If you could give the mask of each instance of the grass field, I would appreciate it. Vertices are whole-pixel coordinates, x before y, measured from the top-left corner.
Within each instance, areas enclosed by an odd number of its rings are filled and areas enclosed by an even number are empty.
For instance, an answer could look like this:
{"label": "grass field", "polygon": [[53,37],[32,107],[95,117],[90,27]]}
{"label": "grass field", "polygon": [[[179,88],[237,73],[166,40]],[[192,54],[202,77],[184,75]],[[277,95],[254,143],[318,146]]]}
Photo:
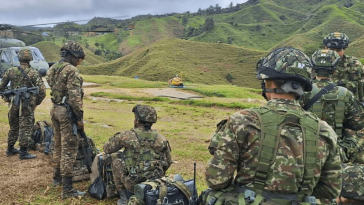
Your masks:
{"label": "grass field", "polygon": [[[186,179],[193,178],[193,163],[197,162],[197,187],[199,192],[207,188],[204,178],[204,171],[208,160],[210,156],[207,150],[208,143],[218,123],[240,109],[234,108],[229,108],[225,106],[216,106],[216,103],[231,104],[243,104],[247,107],[261,105],[262,98],[257,94],[258,90],[241,88],[234,86],[213,86],[193,84],[194,88],[188,91],[204,96],[203,103],[197,103],[202,100],[195,100],[196,104],[189,101],[164,100],[160,101],[151,100],[152,96],[146,94],[139,97],[135,94],[146,88],[162,88],[168,86],[162,82],[154,82],[130,79],[124,77],[94,76],[82,75],[87,82],[96,82],[102,85],[100,88],[85,88],[84,111],[85,131],[95,142],[97,147],[102,151],[103,145],[109,138],[118,132],[132,129],[134,116],[131,110],[137,104],[146,104],[156,108],[158,115],[158,121],[153,127],[166,137],[169,141],[171,146],[173,163],[167,174],[171,175],[179,173]],[[53,169],[48,158],[40,153],[31,152],[38,155],[36,160],[20,161],[17,156],[9,157],[5,156],[7,132],[9,128],[6,117],[0,119],[0,153],[0,158],[2,162],[0,166],[0,175],[3,179],[0,183],[2,194],[0,198],[0,204],[115,204],[117,199],[111,199],[99,201],[87,196],[81,199],[70,199],[64,200],[60,199],[61,188],[51,187]],[[104,95],[108,95],[107,90],[130,89],[129,98],[122,102],[97,100],[90,97],[104,91]],[[37,108],[35,115],[37,120],[50,120],[49,111],[51,104],[48,90],[46,99]],[[75,183],[76,188],[86,192],[90,182]],[[7,116],[7,108],[5,103],[0,103],[0,115]],[[259,100],[254,102],[246,103],[249,98]],[[217,93],[226,97],[216,97]],[[95,89],[100,92],[94,92]]]}

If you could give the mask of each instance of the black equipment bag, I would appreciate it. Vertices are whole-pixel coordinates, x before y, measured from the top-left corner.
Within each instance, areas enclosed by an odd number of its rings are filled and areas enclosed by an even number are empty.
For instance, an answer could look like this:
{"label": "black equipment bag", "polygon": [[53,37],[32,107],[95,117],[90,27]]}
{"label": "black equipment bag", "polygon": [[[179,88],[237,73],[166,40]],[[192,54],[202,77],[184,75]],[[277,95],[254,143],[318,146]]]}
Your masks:
{"label": "black equipment bag", "polygon": [[[141,195],[144,195],[143,200],[143,202],[144,200],[146,205],[155,205],[160,197],[160,192],[163,188],[159,185],[157,189],[153,189],[151,185],[142,183],[135,186],[134,193],[135,194],[137,198],[141,199]],[[190,200],[182,190],[175,185],[175,183],[168,183],[167,181],[166,186],[167,190],[166,194],[160,202],[162,204],[179,204],[178,202],[185,204],[189,204],[189,200]],[[190,193],[193,193],[194,185],[194,181],[192,178],[191,180],[183,181],[179,181],[182,182],[185,186],[185,187],[189,189]]]}
{"label": "black equipment bag", "polygon": [[99,159],[99,172],[100,174],[94,181],[90,186],[88,190],[89,193],[91,197],[95,198],[99,200],[101,200],[105,198],[106,196],[106,192],[105,185],[103,181],[102,174],[101,176],[103,165],[103,158],[100,154]]}

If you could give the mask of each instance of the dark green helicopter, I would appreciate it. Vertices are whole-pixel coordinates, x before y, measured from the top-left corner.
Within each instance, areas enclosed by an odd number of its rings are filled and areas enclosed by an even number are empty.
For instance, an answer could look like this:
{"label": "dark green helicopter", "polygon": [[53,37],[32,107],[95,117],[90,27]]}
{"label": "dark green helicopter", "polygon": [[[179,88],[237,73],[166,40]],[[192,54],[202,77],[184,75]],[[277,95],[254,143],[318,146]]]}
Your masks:
{"label": "dark green helicopter", "polygon": [[[9,68],[14,67],[20,66],[19,60],[17,56],[18,52],[24,47],[26,47],[25,43],[20,40],[12,38],[6,36],[7,32],[6,31],[11,29],[12,27],[8,25],[4,24],[0,24],[0,30],[4,36],[2,38],[0,35],[0,79],[3,73]],[[30,64],[33,68],[40,72],[43,77],[49,68],[49,63],[47,63],[39,49],[35,47],[27,47],[32,51],[33,59]]]}

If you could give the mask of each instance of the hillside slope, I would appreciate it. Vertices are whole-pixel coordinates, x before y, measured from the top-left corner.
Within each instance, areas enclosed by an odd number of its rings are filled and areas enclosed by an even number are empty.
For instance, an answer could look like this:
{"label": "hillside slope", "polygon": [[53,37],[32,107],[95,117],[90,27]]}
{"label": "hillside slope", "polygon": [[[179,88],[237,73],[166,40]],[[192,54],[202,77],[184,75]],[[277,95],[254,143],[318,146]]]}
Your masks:
{"label": "hillside slope", "polygon": [[81,72],[85,74],[117,75],[131,77],[138,76],[142,79],[151,80],[166,81],[175,75],[183,72],[183,80],[195,83],[216,84],[228,84],[226,77],[229,73],[234,79],[233,84],[246,87],[259,88],[259,83],[255,77],[255,68],[257,60],[262,56],[266,55],[266,52],[246,49],[239,47],[226,44],[193,42],[179,39],[164,39],[121,58],[110,62],[93,66],[80,66]]}
{"label": "hillside slope", "polygon": [[[45,58],[47,62],[55,62],[59,61],[60,57],[60,52],[61,46],[60,46],[48,41],[44,41],[33,45],[32,46],[39,48]],[[94,54],[94,53],[83,46],[85,50],[86,54],[86,58],[85,59],[82,63],[82,65],[91,65],[98,64],[106,62],[107,61],[103,58]]]}

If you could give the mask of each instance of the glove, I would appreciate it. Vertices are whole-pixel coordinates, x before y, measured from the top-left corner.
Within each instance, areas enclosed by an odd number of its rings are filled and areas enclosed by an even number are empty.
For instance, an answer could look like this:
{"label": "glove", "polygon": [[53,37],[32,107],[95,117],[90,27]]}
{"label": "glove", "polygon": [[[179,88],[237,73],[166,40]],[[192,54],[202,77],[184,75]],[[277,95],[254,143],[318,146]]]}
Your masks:
{"label": "glove", "polygon": [[84,124],[82,120],[81,121],[77,121],[77,129],[82,130],[84,130]]}

